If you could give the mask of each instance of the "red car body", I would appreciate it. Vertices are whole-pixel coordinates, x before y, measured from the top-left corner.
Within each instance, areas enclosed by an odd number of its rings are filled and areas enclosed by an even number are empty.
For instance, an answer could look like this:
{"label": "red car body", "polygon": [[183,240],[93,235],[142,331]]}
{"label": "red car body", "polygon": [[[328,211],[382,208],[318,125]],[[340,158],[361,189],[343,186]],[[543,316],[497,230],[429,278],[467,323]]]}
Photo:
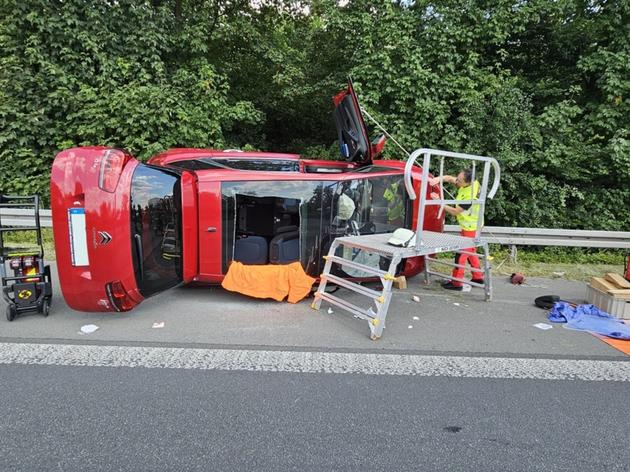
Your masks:
{"label": "red car body", "polygon": [[[417,208],[404,192],[404,162],[372,159],[382,146],[382,141],[373,145],[369,143],[356,98],[350,86],[334,98],[340,146],[345,161],[306,160],[295,154],[187,149],[173,149],[153,157],[145,165],[123,151],[102,147],[82,147],[65,150],[55,157],[51,175],[51,202],[55,243],[60,284],[65,300],[72,309],[83,311],[128,311],[148,297],[182,283],[220,283],[232,259],[251,264],[301,262],[306,272],[315,277],[320,274],[331,241],[338,236],[392,231],[398,227],[415,228]],[[425,217],[425,229],[442,231],[444,220],[437,217],[437,207],[428,207]],[[424,268],[421,257],[405,260],[398,271],[409,278]],[[413,175],[417,194],[421,169],[417,168]],[[358,274],[342,273],[346,277],[361,278]]]}

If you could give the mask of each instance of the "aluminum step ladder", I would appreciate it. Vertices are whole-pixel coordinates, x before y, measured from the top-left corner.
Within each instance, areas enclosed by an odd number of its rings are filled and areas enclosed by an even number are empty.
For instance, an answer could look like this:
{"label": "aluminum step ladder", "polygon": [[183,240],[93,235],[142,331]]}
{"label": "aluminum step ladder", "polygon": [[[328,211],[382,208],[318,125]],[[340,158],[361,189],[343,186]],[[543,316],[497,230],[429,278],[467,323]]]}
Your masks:
{"label": "aluminum step ladder", "polygon": [[[319,310],[322,300],[341,308],[351,313],[357,318],[368,321],[371,339],[375,340],[381,337],[385,324],[385,320],[391,299],[393,283],[397,266],[409,251],[408,249],[385,245],[375,245],[358,237],[338,237],[332,242],[327,256],[323,256],[326,262],[320,278],[320,284],[311,307]],[[359,271],[366,275],[362,277],[379,278],[382,285],[382,290],[375,290],[338,276],[332,274],[333,264]],[[366,297],[372,301],[366,309],[325,291],[327,283],[332,283]],[[383,270],[379,267],[374,267],[352,260],[352,256],[356,250],[369,252],[389,259],[389,265],[387,270]],[[337,255],[337,253],[340,248],[342,255]]]}
{"label": "aluminum step ladder", "polygon": [[[359,235],[336,238],[331,244],[320,280],[320,284],[311,307],[319,310],[323,301],[339,307],[359,318],[368,321],[371,340],[379,339],[382,335],[392,295],[392,288],[397,266],[403,259],[421,256],[425,258],[424,279],[428,283],[429,275],[446,277],[429,269],[429,262],[464,268],[465,266],[436,259],[433,255],[445,252],[456,252],[472,255],[469,249],[479,247],[483,249],[482,253],[474,255],[483,260],[484,283],[480,284],[462,279],[448,278],[484,289],[485,299],[489,301],[492,295],[492,284],[488,245],[481,237],[481,231],[486,198],[492,198],[498,189],[500,174],[498,162],[494,158],[422,148],[415,151],[410,155],[405,168],[405,187],[410,198],[415,201],[416,195],[412,175],[418,156],[423,156],[416,230],[414,247],[402,248],[387,244],[393,233]],[[444,157],[472,161],[472,183],[476,180],[476,163],[483,163],[483,175],[478,197],[465,201],[447,200],[440,191],[440,199],[427,199],[428,184],[431,155],[440,157],[440,177],[443,173]],[[479,206],[479,225],[475,238],[471,238],[423,230],[426,206],[465,203]],[[365,273],[365,277],[379,277],[382,284],[382,290],[377,291],[332,274],[333,264],[351,268]],[[326,292],[326,287],[329,282],[371,299],[371,304],[366,309]],[[379,267],[372,267],[352,260],[352,255],[358,250],[390,259],[388,270],[383,270]],[[488,188],[491,166],[494,171],[494,181],[489,192]],[[341,247],[341,255],[337,254]]]}

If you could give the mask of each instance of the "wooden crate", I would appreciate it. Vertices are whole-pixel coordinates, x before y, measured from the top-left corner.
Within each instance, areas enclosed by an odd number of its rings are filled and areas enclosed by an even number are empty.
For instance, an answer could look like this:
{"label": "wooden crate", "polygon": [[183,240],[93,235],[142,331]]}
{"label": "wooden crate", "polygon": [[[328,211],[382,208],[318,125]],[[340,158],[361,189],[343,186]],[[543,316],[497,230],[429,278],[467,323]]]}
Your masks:
{"label": "wooden crate", "polygon": [[619,298],[614,295],[603,291],[588,284],[586,291],[586,300],[600,309],[610,314],[615,317],[623,319],[630,319],[630,299],[626,298]]}

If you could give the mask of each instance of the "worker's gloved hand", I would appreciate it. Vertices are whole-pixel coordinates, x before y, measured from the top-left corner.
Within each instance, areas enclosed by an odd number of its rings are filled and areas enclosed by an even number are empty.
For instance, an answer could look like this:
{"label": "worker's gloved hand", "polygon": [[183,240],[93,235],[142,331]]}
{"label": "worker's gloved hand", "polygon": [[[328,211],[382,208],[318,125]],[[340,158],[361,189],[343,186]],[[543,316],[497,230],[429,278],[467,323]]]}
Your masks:
{"label": "worker's gloved hand", "polygon": [[431,199],[440,199],[440,195],[438,193],[434,192],[433,191],[430,195]]}
{"label": "worker's gloved hand", "polygon": [[441,178],[438,176],[439,177],[434,177],[428,180],[429,185],[431,186],[435,186],[440,183]]}

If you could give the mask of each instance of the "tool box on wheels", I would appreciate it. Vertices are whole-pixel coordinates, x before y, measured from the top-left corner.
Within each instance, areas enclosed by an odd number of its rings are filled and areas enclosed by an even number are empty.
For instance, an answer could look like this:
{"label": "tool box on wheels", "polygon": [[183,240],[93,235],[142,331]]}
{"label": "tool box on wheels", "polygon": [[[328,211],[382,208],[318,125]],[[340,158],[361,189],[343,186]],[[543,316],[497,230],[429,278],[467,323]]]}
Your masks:
{"label": "tool box on wheels", "polygon": [[[49,315],[52,295],[52,290],[50,266],[44,264],[44,252],[39,214],[40,206],[39,196],[16,196],[0,195],[0,276],[2,288],[2,296],[7,303],[6,316],[8,321],[13,321],[19,313],[38,311],[45,316]],[[35,234],[35,241],[5,243],[7,233],[30,232]],[[22,218],[26,217],[35,222],[33,226],[30,220],[27,226],[22,226],[10,220],[6,214],[4,223],[2,213],[3,209],[21,210],[16,214],[12,218]]]}

